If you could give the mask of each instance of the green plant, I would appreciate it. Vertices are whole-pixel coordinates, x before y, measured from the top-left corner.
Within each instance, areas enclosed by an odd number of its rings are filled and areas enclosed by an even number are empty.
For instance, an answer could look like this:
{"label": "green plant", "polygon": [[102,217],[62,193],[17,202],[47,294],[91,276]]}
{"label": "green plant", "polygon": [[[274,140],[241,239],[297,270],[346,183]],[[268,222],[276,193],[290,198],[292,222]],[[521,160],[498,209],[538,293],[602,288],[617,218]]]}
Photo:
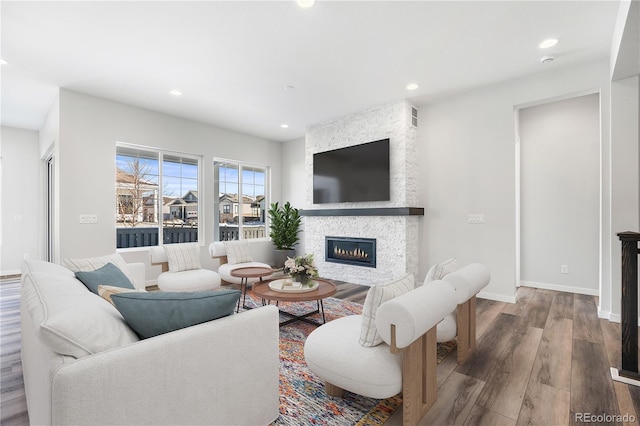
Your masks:
{"label": "green plant", "polygon": [[291,250],[298,241],[298,236],[301,219],[298,209],[292,207],[289,202],[280,207],[278,202],[271,204],[268,212],[270,220],[270,238],[278,250]]}

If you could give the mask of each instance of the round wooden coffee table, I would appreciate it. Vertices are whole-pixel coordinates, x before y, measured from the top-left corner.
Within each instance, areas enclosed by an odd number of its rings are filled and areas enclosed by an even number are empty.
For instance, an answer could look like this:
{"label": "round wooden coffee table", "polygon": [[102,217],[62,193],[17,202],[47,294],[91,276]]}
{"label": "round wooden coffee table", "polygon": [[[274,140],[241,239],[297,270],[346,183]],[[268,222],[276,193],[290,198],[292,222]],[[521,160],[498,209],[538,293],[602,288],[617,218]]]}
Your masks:
{"label": "round wooden coffee table", "polygon": [[[248,283],[248,278],[258,278],[261,282],[263,277],[271,275],[273,272],[271,268],[259,267],[242,267],[232,270],[230,273],[231,276],[241,278],[241,290],[243,294],[243,300],[242,304],[244,309],[251,309],[251,307],[247,307],[245,303],[246,299],[246,294]],[[239,312],[240,302],[239,298],[236,312]]]}
{"label": "round wooden coffee table", "polygon": [[258,297],[262,298],[264,304],[268,304],[264,301],[289,302],[317,301],[317,309],[302,315],[297,315],[281,310],[279,312],[291,318],[279,324],[281,326],[286,325],[296,321],[303,321],[315,325],[321,325],[321,323],[308,319],[309,316],[319,313],[322,318],[322,323],[326,322],[324,314],[323,299],[336,294],[337,288],[335,284],[323,279],[317,278],[313,280],[318,282],[318,288],[312,291],[300,292],[301,293],[289,292],[281,292],[273,290],[269,287],[269,281],[258,283],[253,286],[253,293]]}

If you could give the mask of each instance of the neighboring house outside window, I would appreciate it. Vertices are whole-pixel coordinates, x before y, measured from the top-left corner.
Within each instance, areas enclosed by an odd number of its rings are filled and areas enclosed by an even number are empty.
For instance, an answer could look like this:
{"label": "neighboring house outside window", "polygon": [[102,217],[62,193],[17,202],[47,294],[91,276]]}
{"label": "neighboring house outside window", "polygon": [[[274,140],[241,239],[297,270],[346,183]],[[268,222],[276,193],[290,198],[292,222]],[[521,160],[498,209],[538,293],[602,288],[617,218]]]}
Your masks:
{"label": "neighboring house outside window", "polygon": [[268,175],[268,168],[264,166],[249,165],[243,163],[225,160],[215,160],[214,164],[216,183],[219,195],[216,211],[218,216],[215,240],[229,240],[263,238],[267,238],[265,209]]}
{"label": "neighboring house outside window", "polygon": [[201,159],[196,156],[123,144],[117,144],[116,150],[116,226],[117,248],[141,247],[182,242],[194,242],[199,240],[198,218],[199,214],[198,191]]}

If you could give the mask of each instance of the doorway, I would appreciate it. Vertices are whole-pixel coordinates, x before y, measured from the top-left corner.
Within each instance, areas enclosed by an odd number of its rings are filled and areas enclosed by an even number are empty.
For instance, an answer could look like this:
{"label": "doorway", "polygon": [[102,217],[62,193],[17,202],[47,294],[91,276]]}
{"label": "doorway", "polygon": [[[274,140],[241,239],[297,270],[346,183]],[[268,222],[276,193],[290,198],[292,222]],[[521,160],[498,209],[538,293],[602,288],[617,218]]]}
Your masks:
{"label": "doorway", "polygon": [[55,240],[55,168],[55,159],[52,153],[45,160],[45,186],[46,190],[45,199],[45,225],[46,229],[45,238],[45,259],[49,262],[56,263]]}
{"label": "doorway", "polygon": [[598,92],[521,108],[516,111],[516,139],[517,169],[519,178],[517,202],[519,236],[516,250],[517,284],[526,286],[593,295],[598,295],[600,270],[599,240],[600,230],[600,97]]}

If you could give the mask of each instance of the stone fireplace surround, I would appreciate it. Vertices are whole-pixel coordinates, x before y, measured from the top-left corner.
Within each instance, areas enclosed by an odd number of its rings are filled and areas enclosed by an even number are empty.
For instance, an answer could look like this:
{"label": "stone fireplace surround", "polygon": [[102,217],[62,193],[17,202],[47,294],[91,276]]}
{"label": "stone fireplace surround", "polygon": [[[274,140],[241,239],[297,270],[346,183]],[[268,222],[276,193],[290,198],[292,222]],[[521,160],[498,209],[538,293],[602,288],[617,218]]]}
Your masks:
{"label": "stone fireplace surround", "polygon": [[[411,125],[411,105],[405,100],[395,102],[311,127],[307,130],[305,146],[306,196],[306,207],[303,211],[305,251],[313,254],[321,276],[331,279],[366,285],[380,284],[409,272],[418,273],[418,245],[419,221],[424,209],[412,207],[417,204],[417,160],[415,156],[417,140],[417,129]],[[390,138],[391,201],[382,202],[313,204],[313,153],[360,144],[386,138]],[[376,240],[377,259],[375,267],[325,262],[325,236],[367,238]]]}

